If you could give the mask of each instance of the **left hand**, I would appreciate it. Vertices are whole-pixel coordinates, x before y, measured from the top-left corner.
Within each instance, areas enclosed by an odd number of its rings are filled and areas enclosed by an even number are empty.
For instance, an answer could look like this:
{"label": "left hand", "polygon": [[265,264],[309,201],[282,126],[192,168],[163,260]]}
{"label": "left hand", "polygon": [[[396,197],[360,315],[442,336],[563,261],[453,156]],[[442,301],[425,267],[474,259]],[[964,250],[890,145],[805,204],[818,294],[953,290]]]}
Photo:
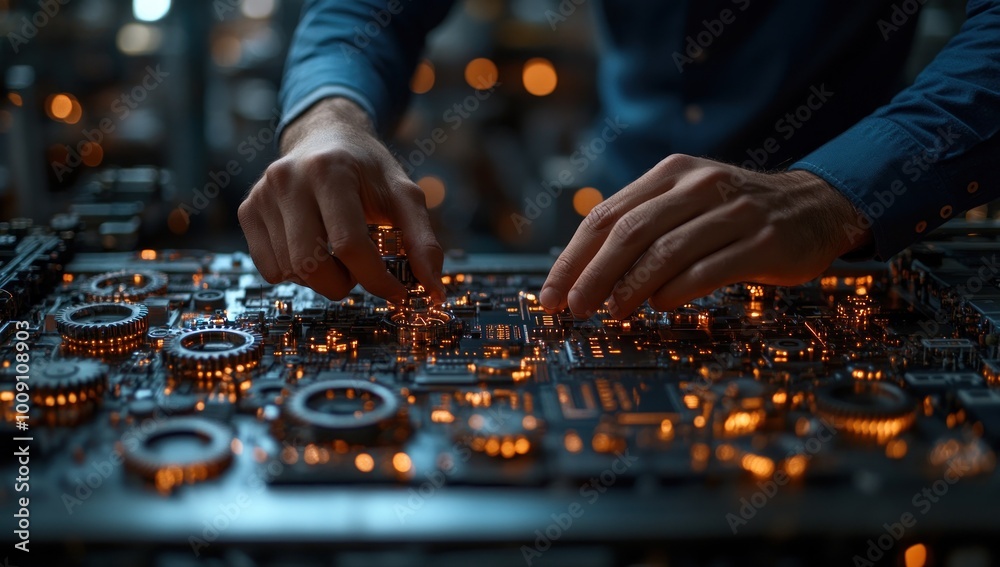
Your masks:
{"label": "left hand", "polygon": [[626,318],[646,300],[656,310],[670,310],[722,286],[741,281],[794,286],[819,276],[836,258],[867,243],[871,236],[869,229],[863,238],[851,237],[845,226],[858,226],[859,213],[846,198],[824,180],[808,172],[760,173],[705,159],[673,154],[634,182],[593,209],[583,221],[568,246],[557,259],[541,291],[540,302],[549,313],[569,307],[575,317],[589,317],[606,302],[613,317]]}

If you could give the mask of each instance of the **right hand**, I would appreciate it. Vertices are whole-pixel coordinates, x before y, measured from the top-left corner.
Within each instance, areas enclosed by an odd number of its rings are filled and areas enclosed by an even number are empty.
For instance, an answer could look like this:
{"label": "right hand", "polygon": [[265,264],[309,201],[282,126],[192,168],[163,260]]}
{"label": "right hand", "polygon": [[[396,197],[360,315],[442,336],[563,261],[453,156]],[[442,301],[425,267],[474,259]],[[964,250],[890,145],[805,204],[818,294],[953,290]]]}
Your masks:
{"label": "right hand", "polygon": [[[438,303],[444,300],[445,292],[440,280],[444,254],[431,229],[423,192],[408,176],[377,137],[364,110],[346,99],[334,98],[319,102],[285,128],[281,142],[282,156],[270,165],[239,207],[238,216],[248,243],[250,255],[263,278],[269,282],[291,281],[311,288],[330,299],[343,299],[358,282],[370,293],[396,302],[406,296],[405,286],[389,273],[368,233],[367,224],[390,224],[401,229],[412,272]],[[327,242],[335,256],[328,255]]]}

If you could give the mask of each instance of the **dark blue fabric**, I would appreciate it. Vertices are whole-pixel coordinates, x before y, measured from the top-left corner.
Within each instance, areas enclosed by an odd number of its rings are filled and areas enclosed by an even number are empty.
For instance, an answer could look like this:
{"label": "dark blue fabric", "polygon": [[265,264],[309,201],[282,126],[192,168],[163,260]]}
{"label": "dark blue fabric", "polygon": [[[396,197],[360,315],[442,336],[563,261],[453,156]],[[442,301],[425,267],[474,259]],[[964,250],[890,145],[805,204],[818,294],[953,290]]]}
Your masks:
{"label": "dark blue fabric", "polygon": [[[911,46],[921,0],[592,0],[600,34],[601,62],[597,82],[606,115],[629,125],[606,152],[613,184],[623,186],[671,153],[691,153],[763,170],[804,169],[823,177],[865,213],[875,235],[875,256],[885,259],[957,213],[1000,195],[1000,170],[995,165],[1000,125],[1000,0],[969,0],[966,23],[935,61],[907,88],[901,83],[903,66]],[[367,109],[383,133],[389,132],[408,102],[408,84],[428,32],[446,17],[451,0],[309,0],[289,53],[281,95],[285,124],[321,98],[344,95]]]}

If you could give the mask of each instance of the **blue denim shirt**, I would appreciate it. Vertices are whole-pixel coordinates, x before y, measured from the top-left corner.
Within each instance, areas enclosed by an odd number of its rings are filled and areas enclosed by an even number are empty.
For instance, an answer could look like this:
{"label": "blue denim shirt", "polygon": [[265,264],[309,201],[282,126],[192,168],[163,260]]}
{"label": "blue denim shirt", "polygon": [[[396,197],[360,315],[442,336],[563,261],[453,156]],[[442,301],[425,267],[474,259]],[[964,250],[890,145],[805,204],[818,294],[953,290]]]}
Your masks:
{"label": "blue denim shirt", "polygon": [[[875,257],[886,259],[951,217],[1000,196],[1000,0],[969,0],[965,25],[910,86],[901,84],[902,67],[910,48],[922,0],[591,0],[598,20],[601,56],[596,82],[606,113],[630,125],[607,151],[614,183],[623,186],[672,152],[699,155],[763,170],[802,169],[820,176],[845,195],[863,215],[860,225],[873,228]],[[308,0],[291,46],[281,92],[284,125],[319,100],[333,95],[349,98],[368,111],[379,130],[387,133],[408,104],[409,82],[429,31],[447,16],[452,0]]]}

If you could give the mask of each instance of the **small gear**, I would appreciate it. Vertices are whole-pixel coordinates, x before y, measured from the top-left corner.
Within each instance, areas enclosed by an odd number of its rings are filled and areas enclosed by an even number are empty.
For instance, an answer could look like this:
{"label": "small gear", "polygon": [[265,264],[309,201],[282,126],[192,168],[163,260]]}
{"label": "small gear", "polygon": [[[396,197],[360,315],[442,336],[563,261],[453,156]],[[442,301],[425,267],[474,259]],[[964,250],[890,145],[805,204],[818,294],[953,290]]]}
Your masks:
{"label": "small gear", "polygon": [[43,364],[33,378],[33,398],[36,405],[45,408],[56,408],[69,406],[92,405],[100,401],[106,389],[108,367],[104,364],[91,360],[73,359],[67,359]]}
{"label": "small gear", "polygon": [[[232,449],[233,431],[223,424],[207,419],[195,417],[178,417],[158,422],[152,429],[139,434],[136,444],[124,446],[123,453],[126,467],[145,479],[153,482],[160,491],[168,492],[178,485],[202,481],[217,476],[231,464],[233,456]],[[190,441],[180,446],[173,444],[169,451],[160,441],[168,438],[174,441]]]}
{"label": "small gear", "polygon": [[123,354],[135,349],[144,340],[148,327],[148,309],[143,305],[124,303],[86,303],[67,307],[58,312],[55,317],[57,330],[62,337],[64,347],[71,352],[87,355]]}
{"label": "small gear", "polygon": [[263,340],[260,334],[233,327],[221,326],[211,326],[203,328],[185,330],[173,337],[167,339],[163,353],[163,360],[175,377],[200,379],[227,378],[235,374],[249,371],[258,365],[263,355]]}
{"label": "small gear", "polygon": [[397,395],[390,389],[380,384],[354,379],[332,379],[315,383],[294,392],[285,402],[284,414],[290,424],[304,429],[303,433],[320,441],[343,441],[360,444],[377,444],[381,441],[392,441],[385,438],[385,432],[406,433],[405,422],[400,413],[401,405]]}
{"label": "small gear", "polygon": [[83,284],[83,292],[87,301],[98,302],[139,302],[151,295],[163,294],[166,290],[168,282],[168,276],[161,272],[146,270],[124,270],[100,274],[89,279]]}
{"label": "small gear", "polygon": [[879,442],[885,442],[910,428],[916,419],[916,405],[900,387],[888,382],[863,380],[850,380],[827,386],[817,391],[815,395],[815,407],[818,414],[839,429],[858,437],[873,439]]}

